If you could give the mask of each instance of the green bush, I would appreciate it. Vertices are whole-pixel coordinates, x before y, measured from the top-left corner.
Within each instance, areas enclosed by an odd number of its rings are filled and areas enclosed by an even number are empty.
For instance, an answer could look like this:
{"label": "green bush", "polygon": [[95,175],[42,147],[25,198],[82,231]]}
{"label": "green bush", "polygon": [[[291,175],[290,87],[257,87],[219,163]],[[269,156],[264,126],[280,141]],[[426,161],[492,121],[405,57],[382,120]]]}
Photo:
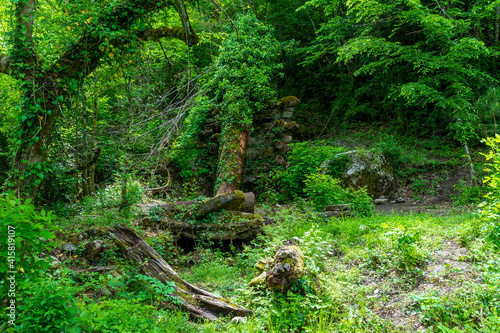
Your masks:
{"label": "green bush", "polygon": [[476,185],[472,186],[468,186],[465,181],[461,180],[461,181],[453,187],[459,193],[456,195],[452,195],[453,201],[453,205],[458,206],[462,206],[472,204],[476,204],[480,203],[484,194],[483,190],[480,186]]}
{"label": "green bush", "polygon": [[[323,162],[327,161],[337,154],[343,151],[343,147],[336,147],[328,145],[323,142],[312,143],[310,142],[304,142],[291,145],[292,150],[288,153],[287,158],[291,165],[285,171],[281,173],[281,181],[288,197],[294,198],[303,195],[304,182],[307,178],[307,176],[317,172]],[[334,163],[330,163],[329,167],[336,176],[340,175],[344,170],[347,162],[343,157]]]}
{"label": "green bush", "polygon": [[49,278],[38,279],[35,283],[29,282],[24,284],[24,289],[19,300],[18,314],[20,319],[15,322],[18,323],[17,332],[63,332],[82,332],[76,325],[76,319],[80,312],[74,299],[75,295],[78,290],[67,277],[62,277],[61,279]]}
{"label": "green bush", "polygon": [[49,231],[51,224],[55,217],[52,212],[43,210],[37,212],[34,206],[29,199],[24,202],[12,195],[4,197],[0,197],[0,259],[2,263],[0,266],[0,292],[3,288],[7,271],[18,271],[26,274],[30,277],[37,276],[49,266],[49,262],[38,256],[47,249],[44,239],[50,239],[55,237],[53,233]]}
{"label": "green bush", "polygon": [[[122,182],[118,178],[116,182],[101,189],[98,189],[94,197],[86,197],[80,205],[82,213],[102,212],[105,209],[118,207],[122,202]],[[136,180],[127,181],[126,188],[126,201],[130,206],[140,202],[144,195],[144,189],[141,183]]]}
{"label": "green bush", "polygon": [[197,332],[194,325],[189,323],[187,314],[166,310],[156,310],[153,306],[141,304],[140,300],[116,299],[109,299],[98,303],[94,302],[81,302],[79,306],[82,314],[78,317],[78,324],[82,331],[89,332],[114,333],[157,332],[167,332],[192,333]]}
{"label": "green bush", "polygon": [[322,174],[314,173],[306,176],[304,183],[306,187],[304,191],[312,201],[317,210],[324,210],[325,206],[329,204],[338,204],[345,203],[346,198],[345,191],[340,185],[340,181],[328,175]]}
{"label": "green bush", "polygon": [[483,154],[488,162],[486,170],[487,174],[484,178],[484,182],[488,185],[489,192],[485,195],[486,201],[480,204],[480,213],[485,222],[481,228],[481,232],[484,236],[484,237],[498,248],[500,248],[500,196],[500,135],[482,140],[489,146],[490,150],[487,154]]}
{"label": "green bush", "polygon": [[345,189],[340,186],[340,181],[329,175],[316,173],[314,173],[306,176],[304,183],[305,187],[304,191],[311,199],[316,209],[322,211],[329,204],[350,204],[353,210],[362,216],[370,216],[373,212],[373,205],[371,197],[367,193],[365,189],[354,190],[352,189]]}

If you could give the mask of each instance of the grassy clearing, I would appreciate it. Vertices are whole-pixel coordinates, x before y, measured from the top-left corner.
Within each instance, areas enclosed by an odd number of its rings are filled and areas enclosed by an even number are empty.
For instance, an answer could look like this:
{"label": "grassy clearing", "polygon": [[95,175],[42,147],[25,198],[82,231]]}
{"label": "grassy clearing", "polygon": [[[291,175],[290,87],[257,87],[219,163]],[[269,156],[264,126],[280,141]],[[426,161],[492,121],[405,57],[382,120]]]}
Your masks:
{"label": "grassy clearing", "polygon": [[[101,274],[77,271],[89,266],[82,257],[82,248],[78,248],[55,269],[48,272],[41,280],[19,286],[21,294],[26,300],[20,304],[19,311],[24,313],[25,326],[16,328],[18,332],[41,331],[39,322],[47,323],[45,303],[50,302],[54,316],[60,323],[57,329],[66,332],[132,332],[139,326],[142,332],[402,332],[418,331],[439,332],[495,332],[500,330],[500,254],[481,234],[483,221],[473,214],[452,212],[448,215],[419,214],[403,215],[375,215],[368,217],[334,219],[313,210],[307,201],[299,201],[290,205],[263,207],[262,213],[275,222],[264,227],[264,233],[250,244],[245,244],[241,253],[222,253],[216,245],[200,247],[185,255],[173,247],[171,236],[166,232],[148,229],[139,230],[148,242],[188,281],[252,310],[254,315],[245,322],[232,322],[227,319],[209,323],[192,322],[184,314],[163,308],[165,301],[154,287],[145,283],[139,271],[123,260],[116,249],[109,249],[101,256],[99,265],[117,265],[116,271]],[[306,276],[284,294],[248,287],[248,283],[255,275],[254,265],[259,259],[272,258],[276,249],[289,240],[301,246],[306,259]],[[71,219],[71,229],[67,220],[60,220],[56,229],[83,230],[93,224],[89,218]],[[116,223],[125,218],[100,211]],[[62,247],[59,240],[53,246]],[[36,295],[51,295],[42,299]],[[101,225],[102,219],[93,222]]]}
{"label": "grassy clearing", "polygon": [[[273,214],[278,223],[267,227],[266,233],[231,261],[220,259],[212,266],[202,263],[184,271],[184,277],[205,285],[211,281],[224,281],[213,286],[218,291],[253,310],[255,315],[245,324],[235,324],[221,321],[218,325],[225,332],[249,332],[267,330],[271,332],[372,332],[400,332],[422,330],[437,332],[464,331],[496,332],[500,327],[498,312],[500,305],[499,269],[496,264],[499,257],[486,243],[475,244],[470,248],[460,241],[477,218],[470,214],[439,216],[424,214],[401,216],[373,216],[369,218],[327,220],[319,214],[296,207],[283,207]],[[250,289],[245,284],[254,276],[252,267],[258,259],[272,256],[274,248],[290,238],[299,242],[307,258],[309,275],[304,282],[305,287],[284,297],[261,290]],[[207,324],[200,327],[209,331],[214,324]]]}

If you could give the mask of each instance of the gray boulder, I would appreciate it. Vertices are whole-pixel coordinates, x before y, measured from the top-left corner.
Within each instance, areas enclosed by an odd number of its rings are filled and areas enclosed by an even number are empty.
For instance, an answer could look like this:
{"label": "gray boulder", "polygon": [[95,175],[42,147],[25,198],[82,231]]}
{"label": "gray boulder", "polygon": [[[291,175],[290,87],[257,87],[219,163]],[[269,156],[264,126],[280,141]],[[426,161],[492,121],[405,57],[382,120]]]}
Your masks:
{"label": "gray boulder", "polygon": [[354,150],[334,155],[331,159],[325,161],[320,165],[325,173],[330,165],[335,163],[335,162],[348,156],[348,161],[343,175],[344,181],[346,186],[356,189],[366,187],[369,195],[373,198],[377,198],[383,195],[392,195],[398,190],[398,183],[391,165],[383,154],[366,151]]}

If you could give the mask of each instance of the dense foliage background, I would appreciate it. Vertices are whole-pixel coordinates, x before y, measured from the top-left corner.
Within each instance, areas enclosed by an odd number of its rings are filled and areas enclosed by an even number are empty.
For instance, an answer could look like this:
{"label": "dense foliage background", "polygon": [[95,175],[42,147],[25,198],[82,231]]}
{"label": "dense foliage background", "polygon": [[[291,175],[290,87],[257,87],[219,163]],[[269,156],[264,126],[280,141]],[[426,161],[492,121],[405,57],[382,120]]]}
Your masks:
{"label": "dense foliage background", "polygon": [[[95,184],[102,186],[124,172],[154,170],[173,153],[179,155],[170,143],[194,120],[181,125],[189,110],[196,106],[190,119],[207,113],[207,107],[223,104],[231,110],[230,98],[255,105],[242,105],[230,112],[262,106],[252,93],[262,100],[296,94],[303,102],[297,113],[300,122],[311,128],[310,135],[316,135],[315,124],[325,124],[320,133],[325,135],[354,124],[380,122],[391,129],[416,136],[436,136],[462,144],[479,142],[479,138],[496,132],[499,31],[498,1],[315,1],[273,1],[231,2],[199,1],[187,2],[191,20],[202,41],[190,48],[179,39],[165,39],[152,42],[132,42],[125,46],[103,45],[104,57],[95,71],[69,86],[72,96],[61,105],[64,111],[53,134],[47,163],[43,168],[43,183],[38,198],[42,200],[69,200],[95,190]],[[79,1],[59,4],[39,3],[35,16],[34,38],[41,67],[48,67],[76,36],[84,31],[109,6]],[[3,182],[24,131],[18,124],[30,118],[30,111],[20,106],[23,98],[23,82],[2,74],[0,92],[2,117],[0,121],[0,180]],[[167,7],[143,17],[135,28],[180,24],[175,8]],[[2,40],[0,52],[7,54],[12,51],[14,3],[7,2],[2,5]],[[249,69],[257,63],[244,47],[255,46],[265,55],[270,54],[280,73],[277,77],[262,72],[251,74]],[[272,36],[259,41],[248,37],[245,29],[254,23],[237,18],[255,16],[263,26],[273,26]],[[103,149],[93,174],[70,176],[66,172],[89,160],[95,147]],[[108,41],[118,32],[100,31]],[[225,56],[242,62],[223,65]],[[266,83],[244,78],[249,75],[271,81]],[[257,90],[263,84],[273,89],[274,93]],[[230,81],[232,91],[220,85]],[[235,80],[239,77],[242,81],[237,90]],[[242,46],[231,50],[231,43]],[[264,70],[261,64],[255,69]]]}
{"label": "dense foliage background", "polygon": [[[500,326],[498,251],[500,244],[499,204],[500,160],[497,119],[500,115],[500,0],[193,0],[55,1],[12,0],[0,2],[0,214],[0,228],[19,225],[15,241],[20,275],[19,292],[23,299],[18,308],[25,316],[17,331],[119,332],[134,331],[214,332],[225,326],[228,332],[329,332],[332,327],[339,331],[391,331],[397,329],[382,315],[390,295],[402,295],[393,304],[401,318],[414,318],[425,329],[438,332],[496,332]],[[119,267],[112,275],[80,270],[93,265],[82,259],[87,242],[76,242],[71,250],[63,250],[73,236],[91,227],[103,227],[122,222],[135,226],[142,213],[136,203],[193,199],[198,202],[234,174],[228,173],[224,147],[241,133],[255,131],[255,115],[280,107],[276,101],[283,96],[296,96],[302,101],[294,110],[296,133],[289,143],[286,163],[266,162],[273,166],[252,179],[262,212],[271,221],[251,244],[241,244],[239,254],[232,244],[199,243],[191,254],[183,251],[168,231],[144,229],[145,239],[168,263],[198,283],[253,309],[255,317],[243,326],[224,320],[202,325],[191,322],[185,314],[167,309],[174,285],[164,285],[140,273],[139,269],[123,259],[116,247],[104,249],[97,265]],[[408,197],[416,201],[436,193],[445,177],[462,167],[468,171],[456,188],[452,204],[480,214],[390,216],[374,215],[373,202],[365,189],[346,189],[340,178],[348,161],[345,156],[324,167],[330,157],[350,150],[387,158],[401,185],[410,191]],[[275,250],[287,241],[301,245],[307,260],[306,277],[283,295],[247,287],[258,259],[272,259]],[[326,205],[350,203],[357,218],[329,218],[324,212]],[[209,118],[220,131],[203,147],[198,139]],[[0,232],[0,260],[7,260],[8,237]],[[417,289],[435,283],[445,293]],[[278,117],[268,130],[282,135]],[[4,300],[5,284],[0,284],[0,300]],[[1,264],[0,277],[4,278],[8,269]],[[283,142],[279,136],[267,149]],[[422,177],[436,171],[435,180]]]}

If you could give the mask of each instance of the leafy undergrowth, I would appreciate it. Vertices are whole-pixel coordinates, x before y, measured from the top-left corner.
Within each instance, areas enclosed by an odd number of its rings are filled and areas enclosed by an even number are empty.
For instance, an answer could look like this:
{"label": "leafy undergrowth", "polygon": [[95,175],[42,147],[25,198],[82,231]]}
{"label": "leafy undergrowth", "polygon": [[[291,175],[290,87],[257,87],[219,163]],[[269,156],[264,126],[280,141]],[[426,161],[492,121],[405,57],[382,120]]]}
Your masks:
{"label": "leafy undergrowth", "polygon": [[[437,216],[430,214],[388,215],[335,219],[314,211],[308,202],[300,201],[292,205],[265,207],[260,212],[274,222],[264,227],[264,233],[250,244],[244,244],[240,253],[223,253],[216,244],[200,244],[193,252],[185,253],[173,247],[172,238],[168,233],[153,229],[141,229],[142,236],[188,281],[252,310],[254,315],[245,322],[236,322],[225,319],[208,323],[193,322],[183,313],[168,309],[173,300],[169,298],[169,286],[161,286],[140,274],[139,270],[127,263],[111,244],[94,265],[115,266],[112,270],[97,273],[88,269],[93,266],[84,260],[82,248],[78,247],[70,255],[62,253],[57,257],[61,262],[40,278],[20,283],[19,324],[15,332],[283,332],[400,332],[417,331],[440,332],[495,332],[500,330],[500,254],[481,234],[484,223],[472,214],[454,214]],[[248,287],[248,282],[255,277],[255,263],[261,259],[272,257],[277,247],[290,241],[300,246],[305,256],[306,276],[284,294]],[[86,221],[80,226],[76,225],[72,230],[87,228],[90,222]],[[53,246],[60,249],[64,244],[56,240]],[[113,219],[123,219],[117,215]]]}

